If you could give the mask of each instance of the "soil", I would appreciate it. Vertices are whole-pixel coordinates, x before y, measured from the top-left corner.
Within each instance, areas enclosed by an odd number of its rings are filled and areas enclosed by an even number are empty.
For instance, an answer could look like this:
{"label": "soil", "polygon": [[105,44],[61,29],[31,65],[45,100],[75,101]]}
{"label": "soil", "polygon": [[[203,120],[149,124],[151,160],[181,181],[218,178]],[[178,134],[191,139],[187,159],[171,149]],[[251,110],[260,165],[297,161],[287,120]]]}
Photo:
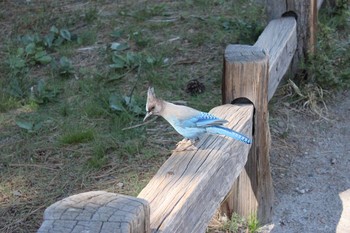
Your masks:
{"label": "soil", "polygon": [[[337,231],[337,226],[343,210],[343,206],[339,194],[350,189],[350,92],[338,93],[336,100],[327,104],[328,111],[326,115],[328,119],[311,116],[297,110],[289,108],[282,108],[272,115],[273,119],[271,124],[272,140],[271,162],[275,196],[274,214],[272,223],[263,227],[260,232],[269,233],[286,233],[303,232],[332,233]],[[281,135],[287,135],[282,140]]]}

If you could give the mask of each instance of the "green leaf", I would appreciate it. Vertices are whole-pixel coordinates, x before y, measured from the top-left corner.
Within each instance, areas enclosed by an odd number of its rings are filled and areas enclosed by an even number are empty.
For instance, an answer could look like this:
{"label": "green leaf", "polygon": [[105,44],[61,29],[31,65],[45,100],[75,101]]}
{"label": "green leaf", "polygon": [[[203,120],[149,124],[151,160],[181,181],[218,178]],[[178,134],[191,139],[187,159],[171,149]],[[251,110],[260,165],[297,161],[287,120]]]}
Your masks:
{"label": "green leaf", "polygon": [[114,30],[110,35],[112,37],[116,38],[120,38],[122,34],[122,31],[117,29],[118,30]]}
{"label": "green leaf", "polygon": [[146,61],[146,62],[151,65],[156,63],[156,59],[153,57],[147,56]]}
{"label": "green leaf", "polygon": [[47,64],[51,62],[52,58],[50,55],[48,55],[46,51],[40,51],[36,53],[34,57],[36,61],[41,63],[43,64]]}
{"label": "green leaf", "polygon": [[117,111],[124,111],[124,109],[122,103],[122,99],[118,96],[114,94],[112,94],[109,99],[109,105],[112,110]]}
{"label": "green leaf", "polygon": [[59,62],[60,66],[60,73],[63,74],[69,74],[74,73],[74,70],[71,60],[64,56],[62,57],[61,57]]}
{"label": "green leaf", "polygon": [[111,50],[122,51],[130,48],[128,44],[126,43],[122,43],[114,42],[110,45],[112,46],[109,48],[113,49]]}
{"label": "green leaf", "polygon": [[23,129],[26,129],[28,131],[32,131],[34,126],[34,123],[33,122],[17,119],[16,120],[16,125]]}
{"label": "green leaf", "polygon": [[20,39],[23,44],[28,44],[34,42],[34,37],[31,35],[27,35],[29,34],[22,36]]}
{"label": "green leaf", "polygon": [[60,32],[61,37],[69,41],[71,40],[71,33],[66,29],[61,29]]}
{"label": "green leaf", "polygon": [[26,46],[25,51],[28,55],[34,54],[35,52],[36,47],[35,43],[31,42],[33,43],[30,43]]}
{"label": "green leaf", "polygon": [[59,46],[65,41],[65,39],[61,37],[59,37],[55,39],[53,43],[53,45],[58,47]]}
{"label": "green leaf", "polygon": [[68,60],[68,58],[64,56],[60,58],[60,66],[63,67],[70,67],[71,66],[71,62],[69,58]]}
{"label": "green leaf", "polygon": [[52,32],[48,34],[49,35],[44,36],[43,41],[45,46],[48,46],[46,47],[51,48],[54,40],[55,38],[55,34]]}
{"label": "green leaf", "polygon": [[14,57],[10,57],[8,61],[9,64],[12,69],[21,69],[25,67],[26,65],[26,61],[23,59],[22,58],[13,56]]}
{"label": "green leaf", "polygon": [[39,58],[35,59],[42,64],[48,64],[52,61],[52,57],[50,55],[47,55],[43,56]]}
{"label": "green leaf", "polygon": [[21,47],[17,49],[17,54],[16,52],[17,56],[22,56],[24,53],[24,49]]}
{"label": "green leaf", "polygon": [[113,64],[109,65],[111,68],[121,69],[119,68],[124,68],[126,64],[125,60],[122,56],[118,55],[113,55],[112,58]]}
{"label": "green leaf", "polygon": [[133,64],[134,66],[136,62],[137,64],[137,59],[139,58],[135,53],[129,52],[126,55],[126,62],[129,67],[133,66]]}
{"label": "green leaf", "polygon": [[59,33],[59,31],[57,27],[53,26],[50,28],[50,32],[57,34]]}
{"label": "green leaf", "polygon": [[45,51],[38,51],[37,53],[36,51],[34,58],[36,59],[41,57],[47,55],[47,52]]}
{"label": "green leaf", "polygon": [[35,123],[33,127],[33,131],[36,131],[40,129],[41,127],[42,129],[43,123],[44,122],[39,122]]}
{"label": "green leaf", "polygon": [[41,80],[38,81],[37,88],[38,95],[43,95],[45,91],[45,85],[46,87],[45,81],[41,79]]}
{"label": "green leaf", "polygon": [[110,64],[109,67],[115,69],[119,69],[124,67],[124,65],[122,64]]}
{"label": "green leaf", "polygon": [[128,108],[130,111],[138,115],[143,114],[143,112],[141,108],[137,103],[133,97],[131,98],[128,96],[123,96],[124,102],[124,103]]}
{"label": "green leaf", "polygon": [[79,36],[77,38],[77,42],[80,46],[83,42],[83,39]]}

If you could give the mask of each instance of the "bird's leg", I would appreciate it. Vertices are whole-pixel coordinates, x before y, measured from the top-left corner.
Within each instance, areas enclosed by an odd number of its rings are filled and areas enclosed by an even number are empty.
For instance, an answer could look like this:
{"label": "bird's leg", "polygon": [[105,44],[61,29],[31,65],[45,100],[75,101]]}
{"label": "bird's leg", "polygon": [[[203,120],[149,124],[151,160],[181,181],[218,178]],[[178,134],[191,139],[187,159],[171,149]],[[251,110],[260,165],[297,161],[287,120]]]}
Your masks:
{"label": "bird's leg", "polygon": [[184,138],[183,140],[177,143],[177,148],[171,152],[177,152],[188,151],[197,150],[197,147],[193,144],[195,144],[195,139],[188,139]]}

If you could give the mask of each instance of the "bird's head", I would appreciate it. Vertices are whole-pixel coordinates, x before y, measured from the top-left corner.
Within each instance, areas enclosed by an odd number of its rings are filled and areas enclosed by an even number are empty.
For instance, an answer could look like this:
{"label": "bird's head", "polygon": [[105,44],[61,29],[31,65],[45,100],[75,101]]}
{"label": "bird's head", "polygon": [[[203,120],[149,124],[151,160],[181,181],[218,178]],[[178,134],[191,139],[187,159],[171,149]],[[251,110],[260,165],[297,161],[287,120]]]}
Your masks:
{"label": "bird's head", "polygon": [[162,110],[162,102],[161,100],[156,98],[153,87],[149,87],[147,95],[146,110],[146,114],[143,120],[144,122],[149,116],[154,115],[160,115]]}

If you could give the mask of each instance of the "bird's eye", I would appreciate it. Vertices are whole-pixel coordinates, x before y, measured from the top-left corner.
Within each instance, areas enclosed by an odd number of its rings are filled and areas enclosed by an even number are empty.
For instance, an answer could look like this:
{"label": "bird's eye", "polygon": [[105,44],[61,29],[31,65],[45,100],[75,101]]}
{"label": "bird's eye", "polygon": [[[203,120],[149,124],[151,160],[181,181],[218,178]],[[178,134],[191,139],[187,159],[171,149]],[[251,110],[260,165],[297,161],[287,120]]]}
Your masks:
{"label": "bird's eye", "polygon": [[155,106],[152,106],[149,110],[149,112],[152,112],[155,108]]}

